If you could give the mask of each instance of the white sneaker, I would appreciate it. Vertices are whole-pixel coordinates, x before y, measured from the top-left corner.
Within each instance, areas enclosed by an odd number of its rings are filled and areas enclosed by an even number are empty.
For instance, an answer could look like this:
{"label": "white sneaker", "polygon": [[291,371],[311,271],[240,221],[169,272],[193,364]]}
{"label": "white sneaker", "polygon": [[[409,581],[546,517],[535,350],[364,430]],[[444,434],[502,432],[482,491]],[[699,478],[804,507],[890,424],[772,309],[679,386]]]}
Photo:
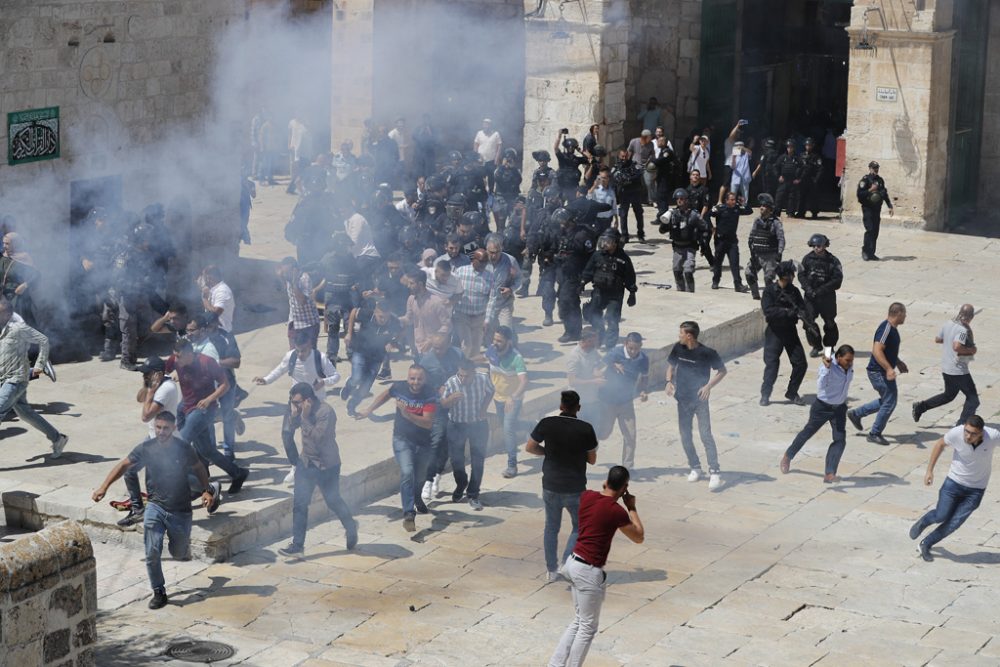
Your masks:
{"label": "white sneaker", "polygon": [[296,468],[292,467],[288,474],[284,477],[283,482],[284,484],[289,486],[294,485],[295,477],[295,469]]}
{"label": "white sneaker", "polygon": [[716,472],[717,473],[711,473],[709,477],[709,490],[712,491],[716,490],[722,486],[722,482],[720,474]]}
{"label": "white sneaker", "polygon": [[433,486],[431,481],[426,481],[423,487],[421,497],[426,502],[430,502],[433,496],[432,487]]}
{"label": "white sneaker", "polygon": [[53,452],[51,458],[55,459],[61,457],[66,445],[68,441],[68,436],[60,433],[58,439],[52,443],[52,450]]}
{"label": "white sneaker", "polygon": [[701,478],[701,471],[697,469],[692,469],[687,477],[688,482],[698,482]]}
{"label": "white sneaker", "polygon": [[441,477],[441,474],[436,474],[433,479],[431,485],[431,490],[432,496],[436,497],[439,491],[439,485]]}
{"label": "white sneaker", "polygon": [[548,571],[547,574],[547,582],[552,583],[557,582],[563,579],[562,575],[557,571]]}

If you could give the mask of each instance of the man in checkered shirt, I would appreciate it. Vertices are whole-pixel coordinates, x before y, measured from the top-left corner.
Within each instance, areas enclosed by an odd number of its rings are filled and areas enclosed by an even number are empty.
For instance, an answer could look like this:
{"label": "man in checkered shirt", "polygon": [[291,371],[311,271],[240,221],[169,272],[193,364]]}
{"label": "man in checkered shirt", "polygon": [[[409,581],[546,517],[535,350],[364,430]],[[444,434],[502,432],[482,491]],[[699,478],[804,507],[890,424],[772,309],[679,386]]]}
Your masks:
{"label": "man in checkered shirt", "polygon": [[[441,405],[448,409],[447,438],[456,486],[452,496],[453,502],[459,502],[465,492],[471,509],[482,510],[479,495],[489,435],[486,410],[496,390],[487,373],[477,372],[475,363],[468,359],[463,359],[456,374],[447,381],[443,389]],[[469,443],[472,473],[470,479],[465,472],[465,442]]]}
{"label": "man in checkered shirt", "polygon": [[314,348],[317,342],[320,324],[319,313],[312,294],[313,290],[312,281],[308,273],[302,272],[296,260],[291,257],[287,257],[282,260],[278,270],[278,276],[284,281],[289,301],[288,331],[289,349],[293,349],[295,334],[299,331],[306,331],[310,337]]}

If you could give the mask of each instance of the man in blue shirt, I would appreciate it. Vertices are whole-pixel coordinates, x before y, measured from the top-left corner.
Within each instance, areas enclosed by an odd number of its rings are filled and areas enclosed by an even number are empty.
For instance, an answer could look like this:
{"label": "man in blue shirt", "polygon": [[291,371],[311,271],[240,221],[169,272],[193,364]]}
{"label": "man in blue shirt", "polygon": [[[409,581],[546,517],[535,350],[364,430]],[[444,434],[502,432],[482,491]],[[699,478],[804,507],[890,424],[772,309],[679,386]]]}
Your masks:
{"label": "man in blue shirt", "polygon": [[830,422],[833,434],[833,440],[830,444],[827,452],[824,483],[832,483],[839,480],[836,474],[838,466],[846,445],[846,421],[848,392],[854,374],[853,367],[855,352],[851,345],[841,345],[835,352],[835,363],[825,356],[819,369],[817,383],[817,397],[811,406],[809,420],[790,445],[781,459],[780,466],[781,472],[786,475],[789,471],[790,462],[805,444],[825,423]]}
{"label": "man in blue shirt", "polygon": [[867,438],[870,443],[886,446],[891,443],[881,434],[897,404],[898,392],[896,381],[897,373],[908,373],[908,367],[899,357],[900,338],[897,329],[906,320],[906,308],[902,303],[894,302],[889,307],[887,319],[880,324],[875,333],[871,357],[867,367],[868,377],[879,398],[847,412],[847,417],[858,431],[864,430],[861,419],[869,414],[878,413]]}
{"label": "man in blue shirt", "polygon": [[636,442],[636,419],[634,407],[634,400],[637,394],[641,402],[648,400],[647,386],[649,367],[649,359],[642,349],[643,338],[638,332],[631,332],[626,337],[625,343],[617,345],[605,356],[605,383],[600,388],[598,393],[602,407],[600,420],[596,430],[599,439],[604,440],[610,436],[617,421],[623,436],[622,466],[633,470]]}

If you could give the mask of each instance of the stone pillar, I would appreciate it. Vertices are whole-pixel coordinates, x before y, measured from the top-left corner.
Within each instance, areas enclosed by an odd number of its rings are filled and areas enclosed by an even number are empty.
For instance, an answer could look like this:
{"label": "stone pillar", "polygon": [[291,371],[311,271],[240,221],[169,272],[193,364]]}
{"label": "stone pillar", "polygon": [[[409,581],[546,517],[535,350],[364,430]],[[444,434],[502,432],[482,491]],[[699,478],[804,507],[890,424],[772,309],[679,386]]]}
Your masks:
{"label": "stone pillar", "polygon": [[542,149],[551,150],[560,128],[568,128],[571,136],[581,139],[586,133],[589,125],[596,123],[602,126],[600,141],[609,151],[625,142],[624,123],[626,119],[626,83],[629,53],[629,11],[626,3],[608,3],[596,0],[564,5],[561,18],[556,3],[545,3],[545,15],[526,19],[526,63],[524,153],[523,170],[527,180],[537,164],[531,158],[531,151]]}
{"label": "stone pillar", "polygon": [[866,5],[858,2],[852,10],[851,26],[847,29],[851,42],[846,139],[847,143],[843,219],[860,223],[861,211],[855,195],[858,181],[868,172],[868,162],[877,160],[895,207],[895,219],[883,212],[882,222],[892,221],[902,225],[936,230],[943,229],[946,216],[946,179],[950,125],[950,100],[952,53],[951,6],[949,2],[926,2],[923,10],[915,11],[913,3],[902,0],[884,0],[879,4],[885,24],[877,12],[870,12],[867,19],[869,39],[878,51],[860,52],[854,49],[862,34]]}
{"label": "stone pillar", "polygon": [[66,521],[0,546],[0,664],[21,667],[41,667],[58,666],[91,667],[95,664],[93,650],[96,637],[97,588],[95,563],[91,542],[77,522]]}
{"label": "stone pillar", "polygon": [[374,66],[373,41],[375,0],[352,0],[347,3],[334,3],[333,10],[332,46],[331,135],[332,150],[339,150],[340,142],[350,138],[354,143],[354,154],[360,154],[364,120],[373,115],[373,88]]}

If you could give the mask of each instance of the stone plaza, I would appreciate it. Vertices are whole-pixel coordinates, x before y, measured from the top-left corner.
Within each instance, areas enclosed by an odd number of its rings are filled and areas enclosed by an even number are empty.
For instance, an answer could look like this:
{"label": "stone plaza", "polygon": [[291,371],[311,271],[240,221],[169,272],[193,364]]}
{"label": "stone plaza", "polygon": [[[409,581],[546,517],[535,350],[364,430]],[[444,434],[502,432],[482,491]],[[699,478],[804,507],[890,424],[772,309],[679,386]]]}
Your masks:
{"label": "stone plaza", "polygon": [[[729,374],[711,397],[725,485],[716,493],[685,480],[687,469],[679,444],[673,401],[663,393],[661,375],[649,402],[637,405],[639,439],[632,487],[648,534],[642,546],[616,540],[607,569],[609,585],[600,625],[587,665],[994,665],[1000,658],[992,609],[1000,559],[996,498],[992,492],[964,527],[937,548],[934,563],[921,562],[906,534],[909,523],[936,501],[936,488],[922,485],[930,444],[955,421],[958,402],[911,423],[909,403],[939,390],[937,329],[966,300],[984,309],[974,322],[981,351],[974,369],[987,422],[995,417],[1000,393],[990,351],[998,315],[990,309],[991,281],[981,279],[992,264],[998,241],[889,227],[882,231],[883,262],[860,262],[860,227],[828,219],[786,222],[789,258],[805,254],[808,235],[821,230],[844,265],[846,278],[840,297],[841,340],[859,349],[857,366],[866,363],[872,333],[893,299],[908,305],[901,355],[912,371],[900,379],[901,401],[885,432],[893,445],[879,448],[850,430],[839,484],[821,484],[826,433],[817,434],[784,476],[777,469],[781,453],[806,419],[807,409],[778,400],[766,409],[756,406],[761,373],[759,304],[727,287],[713,292],[701,258],[695,295],[644,286],[622,329],[641,331],[652,355],[674,343],[678,322],[695,318],[714,333],[703,340],[726,351]],[[275,553],[287,541],[290,489],[279,483],[287,470],[277,433],[287,384],[257,388],[243,406],[248,429],[237,450],[253,471],[245,490],[211,518],[195,512],[195,536],[203,545],[192,562],[164,561],[171,605],[152,613],[139,533],[118,529],[106,501],[95,506],[88,497],[110,466],[145,434],[133,399],[139,376],[94,361],[59,366],[59,383],[32,382],[31,398],[71,440],[62,461],[48,460],[43,438],[13,422],[0,429],[0,481],[9,520],[50,523],[66,517],[82,522],[92,540],[96,562],[97,630],[94,665],[186,664],[163,655],[169,644],[203,638],[235,646],[234,657],[217,665],[537,665],[545,662],[573,611],[567,585],[546,583],[541,548],[540,460],[524,457],[518,478],[503,480],[499,456],[487,459],[482,513],[450,501],[450,478],[413,535],[403,532],[394,485],[388,423],[349,421],[338,398],[329,399],[341,418],[337,434],[345,464],[345,488],[361,523],[359,548],[345,552],[342,529],[314,504],[304,558],[287,560]],[[233,281],[240,299],[241,382],[270,369],[284,352],[284,296],[269,279],[275,260],[290,252],[280,233],[294,199],[277,187],[262,189],[250,223],[255,245],[245,248]],[[568,347],[555,344],[556,331],[541,328],[537,297],[517,302],[531,381],[524,426],[555,409]],[[669,283],[669,245],[652,233],[651,243],[630,245],[642,282]],[[621,460],[618,434],[603,443],[588,478],[597,489],[609,466]],[[861,372],[849,392],[852,406],[875,395]],[[802,391],[810,400],[815,379],[815,359]],[[944,478],[946,457],[938,466],[937,480]],[[124,493],[119,483],[108,498]]]}

